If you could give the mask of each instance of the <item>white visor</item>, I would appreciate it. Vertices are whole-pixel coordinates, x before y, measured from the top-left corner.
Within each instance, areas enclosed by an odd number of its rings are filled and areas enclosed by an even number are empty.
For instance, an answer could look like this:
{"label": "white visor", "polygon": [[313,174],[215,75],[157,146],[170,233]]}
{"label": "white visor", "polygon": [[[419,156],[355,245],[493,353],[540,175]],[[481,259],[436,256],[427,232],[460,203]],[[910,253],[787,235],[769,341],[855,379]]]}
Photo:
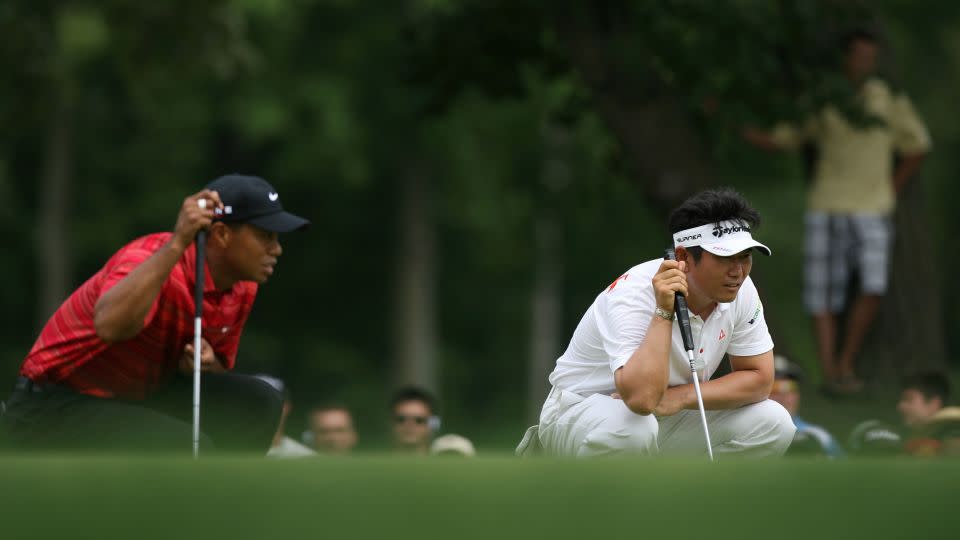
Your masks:
{"label": "white visor", "polygon": [[751,248],[755,248],[765,255],[771,255],[771,250],[766,246],[754,240],[751,234],[751,229],[746,223],[735,221],[725,221],[717,223],[705,225],[677,232],[673,235],[674,247],[688,247],[699,246],[710,253],[720,256],[728,256],[740,253]]}

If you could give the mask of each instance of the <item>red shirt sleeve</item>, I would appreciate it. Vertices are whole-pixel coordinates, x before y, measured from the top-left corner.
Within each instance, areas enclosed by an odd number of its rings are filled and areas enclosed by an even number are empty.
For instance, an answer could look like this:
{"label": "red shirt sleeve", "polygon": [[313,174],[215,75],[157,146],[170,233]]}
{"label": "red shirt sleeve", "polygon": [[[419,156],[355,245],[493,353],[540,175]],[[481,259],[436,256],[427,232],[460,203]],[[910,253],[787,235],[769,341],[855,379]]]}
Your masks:
{"label": "red shirt sleeve", "polygon": [[[129,275],[133,270],[152,256],[154,252],[142,249],[130,249],[118,253],[109,263],[105,273],[104,273],[99,295],[97,301],[108,291]],[[145,328],[153,319],[157,311],[159,295],[153,301],[143,322]]]}

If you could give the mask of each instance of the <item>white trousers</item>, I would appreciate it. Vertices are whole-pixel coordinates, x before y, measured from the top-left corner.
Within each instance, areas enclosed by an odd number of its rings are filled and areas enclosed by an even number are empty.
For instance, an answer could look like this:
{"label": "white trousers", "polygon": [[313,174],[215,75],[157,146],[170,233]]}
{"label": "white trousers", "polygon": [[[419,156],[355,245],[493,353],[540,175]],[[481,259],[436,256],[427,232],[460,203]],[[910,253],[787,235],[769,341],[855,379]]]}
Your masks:
{"label": "white trousers", "polygon": [[[546,454],[577,457],[588,457],[631,453],[673,455],[707,455],[706,442],[698,410],[685,410],[670,417],[642,416],[631,412],[622,401],[600,393],[584,398],[580,395],[554,388],[548,397],[541,412],[539,427],[539,441]],[[759,457],[783,455],[791,443],[796,429],[789,414],[781,405],[770,399],[735,409],[706,411],[707,419],[714,453]]]}

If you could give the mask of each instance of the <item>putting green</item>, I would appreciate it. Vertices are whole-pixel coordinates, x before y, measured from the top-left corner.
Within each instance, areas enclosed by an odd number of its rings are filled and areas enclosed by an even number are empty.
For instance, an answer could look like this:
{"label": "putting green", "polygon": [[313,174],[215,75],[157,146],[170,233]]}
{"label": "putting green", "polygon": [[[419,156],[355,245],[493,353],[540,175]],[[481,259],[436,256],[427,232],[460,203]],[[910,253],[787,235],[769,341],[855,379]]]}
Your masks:
{"label": "putting green", "polygon": [[28,538],[264,538],[432,538],[463,539],[528,538],[629,539],[806,538],[957,538],[960,534],[960,511],[956,507],[960,462],[892,460],[827,462],[798,460],[705,462],[645,459],[596,461],[528,460],[500,457],[465,460],[454,458],[415,459],[374,456],[283,461],[231,458],[203,459],[148,459],[125,457],[38,457],[0,456],[0,537],[13,539]]}

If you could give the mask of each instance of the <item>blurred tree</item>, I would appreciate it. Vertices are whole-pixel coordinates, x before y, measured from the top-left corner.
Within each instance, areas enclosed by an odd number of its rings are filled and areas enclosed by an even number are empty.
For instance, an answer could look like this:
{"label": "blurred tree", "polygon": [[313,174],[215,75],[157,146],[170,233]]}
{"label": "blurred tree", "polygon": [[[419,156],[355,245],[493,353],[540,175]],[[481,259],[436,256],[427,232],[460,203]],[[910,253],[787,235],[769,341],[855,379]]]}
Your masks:
{"label": "blurred tree", "polygon": [[[646,202],[661,216],[685,196],[715,182],[716,157],[723,159],[727,148],[739,144],[739,127],[747,122],[797,119],[830,103],[840,108],[855,125],[869,126],[873,120],[864,114],[838,69],[838,35],[852,27],[878,24],[881,14],[866,2],[838,2],[831,0],[769,3],[749,0],[720,4],[675,0],[653,4],[614,0],[554,3],[548,7],[536,2],[484,2],[464,0],[445,3],[420,46],[415,76],[426,86],[438,89],[433,106],[440,108],[463,88],[480,87],[493,98],[523,93],[519,75],[527,65],[555,75],[571,68],[589,90],[591,103],[618,141],[623,169],[639,188]],[[913,295],[897,293],[914,277],[902,270],[914,261],[908,250],[922,242],[921,233],[928,229],[921,197],[907,197],[898,211],[898,248],[895,254],[892,290],[874,336],[866,368],[888,383],[905,371],[944,366],[944,338],[939,321],[939,300],[927,311]],[[893,329],[909,335],[901,349],[889,346]],[[925,281],[940,282],[932,264],[925,271]],[[448,63],[451,50],[473,62]],[[471,27],[495,29],[481,34],[467,31]]]}
{"label": "blurred tree", "polygon": [[[0,27],[8,38],[3,63],[10,84],[20,89],[21,122],[42,127],[43,153],[37,164],[37,202],[35,247],[40,280],[36,315],[41,325],[70,292],[73,276],[73,245],[70,209],[75,195],[74,179],[78,168],[87,165],[91,158],[77,151],[77,139],[83,137],[87,125],[81,125],[78,138],[78,120],[89,113],[91,93],[107,67],[114,77],[129,77],[125,81],[128,91],[135,91],[140,82],[152,76],[163,78],[189,76],[190,70],[214,68],[227,72],[234,65],[240,39],[230,21],[223,19],[228,1],[212,2],[199,6],[190,2],[170,2],[161,7],[142,9],[117,1],[93,3],[79,0],[64,2],[6,2],[0,12]],[[179,38],[174,44],[154,38],[175,35]]]}
{"label": "blurred tree", "polygon": [[562,288],[565,258],[562,217],[556,199],[561,196],[573,179],[572,168],[568,162],[573,141],[569,128],[550,117],[542,122],[543,160],[540,173],[542,194],[533,218],[534,253],[532,270],[532,282],[530,332],[530,359],[527,377],[527,400],[526,415],[529,422],[536,422],[544,400],[550,389],[547,377],[552,370],[566,338],[563,334],[563,295]]}
{"label": "blurred tree", "polygon": [[[117,0],[9,1],[0,3],[0,69],[0,193],[0,222],[13,233],[0,249],[10,287],[0,289],[6,319],[0,330],[3,367],[12,376],[35,336],[35,321],[50,309],[36,301],[47,290],[51,304],[99,268],[112,251],[135,236],[171,227],[181,198],[218,174],[236,171],[261,173],[276,184],[286,205],[314,220],[312,231],[283,238],[285,252],[275,280],[262,289],[241,347],[241,370],[272,372],[290,381],[297,404],[341,398],[356,408],[365,441],[384,422],[387,391],[402,379],[441,390],[446,424],[484,441],[512,442],[546,387],[545,373],[598,290],[634,263],[658,255],[666,239],[663,216],[677,200],[696,188],[730,179],[774,217],[763,229],[782,250],[756,269],[781,348],[801,350],[809,339],[797,304],[799,281],[796,230],[804,189],[794,161],[758,156],[739,143],[739,125],[800,117],[827,100],[849,100],[832,75],[831,34],[870,10],[888,27],[920,109],[928,112],[938,149],[960,136],[952,122],[954,68],[960,61],[957,17],[949,3],[892,1],[879,8],[862,2],[737,0],[720,4],[686,0],[541,3],[531,0],[409,0],[391,3],[243,0],[141,4]],[[914,265],[917,254],[897,253],[892,311],[912,318],[909,331],[883,325],[877,345],[906,358],[911,354],[888,345],[906,331],[897,348],[940,341],[927,318],[935,316],[906,278],[937,284],[936,264]],[[923,218],[948,214],[954,157],[939,150],[926,168],[930,185],[917,185],[904,202],[902,233],[924,234]],[[926,241],[945,246],[941,220]],[[916,348],[924,359],[939,359],[936,349]],[[925,245],[911,235],[898,249]],[[946,306],[959,293],[945,288]]]}
{"label": "blurred tree", "polygon": [[394,306],[394,378],[396,386],[413,384],[437,393],[439,386],[436,355],[436,286],[437,248],[434,213],[434,197],[430,171],[421,164],[413,162],[399,172],[400,193],[397,203],[397,252]]}

